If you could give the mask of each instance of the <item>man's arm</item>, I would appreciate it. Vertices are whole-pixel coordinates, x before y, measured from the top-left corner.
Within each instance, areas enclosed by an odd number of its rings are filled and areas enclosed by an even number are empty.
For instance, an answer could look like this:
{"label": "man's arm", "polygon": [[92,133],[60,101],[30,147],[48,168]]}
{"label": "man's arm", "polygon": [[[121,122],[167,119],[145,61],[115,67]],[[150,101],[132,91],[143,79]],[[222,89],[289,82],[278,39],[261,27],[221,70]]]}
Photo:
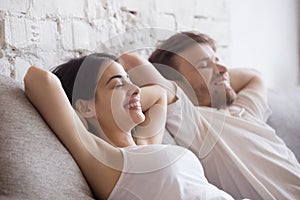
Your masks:
{"label": "man's arm", "polygon": [[265,96],[266,94],[266,89],[260,74],[259,72],[253,69],[241,68],[235,68],[233,69],[229,69],[228,71],[230,78],[232,88],[234,89],[236,93],[237,93],[245,89],[252,89],[256,91],[260,94]]}
{"label": "man's arm", "polygon": [[[242,107],[257,119],[260,119],[265,122],[270,115],[270,110],[268,105],[267,96],[267,91],[262,79],[260,73],[253,69],[233,69],[228,71],[231,78],[231,85],[234,90],[238,93],[238,97],[234,105]],[[247,91],[248,92],[242,92]]]}

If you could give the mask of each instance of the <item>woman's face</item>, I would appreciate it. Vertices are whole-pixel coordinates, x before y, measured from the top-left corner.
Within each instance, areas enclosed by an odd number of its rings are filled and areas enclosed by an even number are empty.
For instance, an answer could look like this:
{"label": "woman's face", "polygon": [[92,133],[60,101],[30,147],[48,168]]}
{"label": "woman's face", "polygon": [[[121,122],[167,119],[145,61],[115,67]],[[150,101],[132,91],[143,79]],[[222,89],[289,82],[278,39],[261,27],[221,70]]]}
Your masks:
{"label": "woman's face", "polygon": [[133,127],[140,123],[144,121],[145,117],[142,111],[140,101],[140,89],[136,85],[132,84],[127,74],[121,65],[113,61],[109,61],[108,66],[105,70],[100,76],[95,96],[95,109],[98,121],[102,129],[107,136],[110,133],[105,133],[107,131],[114,131],[117,129],[123,132],[130,132]]}

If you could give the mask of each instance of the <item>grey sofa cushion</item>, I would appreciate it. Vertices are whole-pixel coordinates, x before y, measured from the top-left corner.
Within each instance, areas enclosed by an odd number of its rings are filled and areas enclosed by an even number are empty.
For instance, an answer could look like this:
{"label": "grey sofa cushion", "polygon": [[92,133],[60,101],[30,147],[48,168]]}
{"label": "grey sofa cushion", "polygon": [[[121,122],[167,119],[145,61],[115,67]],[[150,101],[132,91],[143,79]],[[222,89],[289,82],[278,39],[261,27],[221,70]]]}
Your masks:
{"label": "grey sofa cushion", "polygon": [[68,152],[49,128],[25,96],[21,86],[8,77],[0,75],[0,199],[93,199],[92,193],[78,166]]}
{"label": "grey sofa cushion", "polygon": [[272,114],[268,120],[267,123],[276,130],[277,135],[283,139],[287,145],[295,154],[298,160],[300,160],[300,87],[296,87],[298,88],[283,90],[270,90],[268,97],[269,104],[272,111]]}

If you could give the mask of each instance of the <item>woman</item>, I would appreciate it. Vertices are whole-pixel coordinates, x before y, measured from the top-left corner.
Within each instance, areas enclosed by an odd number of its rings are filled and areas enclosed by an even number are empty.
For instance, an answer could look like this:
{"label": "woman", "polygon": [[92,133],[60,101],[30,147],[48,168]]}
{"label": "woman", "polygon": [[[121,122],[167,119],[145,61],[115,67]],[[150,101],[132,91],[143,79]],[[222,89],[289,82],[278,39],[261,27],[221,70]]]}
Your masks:
{"label": "woman", "polygon": [[[191,152],[178,146],[156,144],[161,142],[166,116],[166,106],[169,99],[165,90],[157,85],[151,85],[140,89],[131,83],[121,65],[117,63],[112,56],[101,54],[93,54],[80,60],[72,60],[73,64],[79,62],[79,67],[75,67],[71,71],[61,69],[62,75],[68,77],[76,70],[74,83],[74,89],[65,93],[58,78],[48,71],[35,67],[30,67],[24,79],[26,95],[38,110],[55,133],[71,154],[79,166],[95,195],[98,199],[227,199],[232,199],[231,196],[209,184],[205,178],[201,164]],[[100,131],[108,142],[96,136],[87,130],[86,127],[96,132]],[[139,124],[135,136],[135,141],[131,135],[131,130]],[[72,98],[74,110],[68,101],[68,97]],[[126,61],[126,56],[121,59],[123,63],[131,63]],[[88,96],[91,90],[95,95]]]}
{"label": "woman", "polygon": [[[125,86],[131,85],[129,92],[135,93],[126,107],[131,106],[129,110],[131,114],[136,113],[132,111],[141,111],[139,88],[137,86],[126,83],[130,81],[127,74],[120,76],[117,75],[104,84],[112,87],[102,93],[114,95],[114,97],[107,95],[99,95],[98,99],[96,87],[97,86],[99,77],[103,76],[104,70],[100,70],[99,65],[103,64],[103,69],[107,68],[108,66],[107,60],[117,60],[117,58],[111,55],[105,54],[92,54],[90,56],[72,60],[55,68],[53,72],[60,80],[69,100],[86,126],[88,130],[99,136],[115,146],[121,147],[128,146],[128,144],[133,142],[130,134],[120,134],[110,130],[115,122],[116,122],[115,126],[122,129],[123,132],[128,132],[128,124],[130,124],[126,115],[122,117],[116,115],[121,115],[122,106],[118,102],[114,102],[115,98],[117,100],[124,97],[119,96],[118,91]],[[143,112],[147,115],[146,119],[150,118],[149,108],[151,107],[151,113],[152,117],[157,119],[151,121],[151,124],[146,120],[136,128],[134,132],[135,140],[139,145],[145,143],[146,145],[149,141],[143,141],[143,137],[138,137],[138,132],[147,125],[147,127],[142,130],[151,130],[155,137],[149,138],[146,140],[151,140],[151,143],[161,143],[164,126],[164,122],[166,119],[166,100],[170,101],[172,100],[170,96],[166,99],[166,91],[157,85],[153,85],[149,87],[144,87],[141,96],[143,100],[142,108]],[[111,90],[114,87],[118,88],[118,90]],[[132,95],[133,94],[127,94],[127,98]],[[126,55],[121,58],[129,58]],[[97,104],[103,102],[103,106]],[[125,64],[124,59],[122,59],[123,64]],[[94,98],[95,92],[96,90],[96,98]],[[143,132],[143,136],[145,136],[146,132]],[[131,64],[127,61],[126,65]],[[90,112],[95,110],[96,113]],[[147,98],[143,98],[146,94]],[[101,106],[101,110],[97,109]],[[139,123],[133,121],[134,124]],[[109,112],[112,108],[112,113]],[[105,114],[110,113],[109,116]]]}

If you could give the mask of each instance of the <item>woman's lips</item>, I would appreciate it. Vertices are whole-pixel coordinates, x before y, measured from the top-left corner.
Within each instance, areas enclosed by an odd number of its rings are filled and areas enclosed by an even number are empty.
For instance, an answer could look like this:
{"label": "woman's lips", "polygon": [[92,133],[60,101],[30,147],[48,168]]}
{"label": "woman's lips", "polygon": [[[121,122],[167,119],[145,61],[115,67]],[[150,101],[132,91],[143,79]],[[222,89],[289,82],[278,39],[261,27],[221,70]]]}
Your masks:
{"label": "woman's lips", "polygon": [[141,108],[141,104],[138,100],[138,102],[131,103],[128,105],[129,109],[140,109]]}
{"label": "woman's lips", "polygon": [[127,108],[128,107],[129,109],[138,110],[136,109],[141,109],[140,97],[139,99],[139,97],[135,97],[133,98],[129,101]]}

